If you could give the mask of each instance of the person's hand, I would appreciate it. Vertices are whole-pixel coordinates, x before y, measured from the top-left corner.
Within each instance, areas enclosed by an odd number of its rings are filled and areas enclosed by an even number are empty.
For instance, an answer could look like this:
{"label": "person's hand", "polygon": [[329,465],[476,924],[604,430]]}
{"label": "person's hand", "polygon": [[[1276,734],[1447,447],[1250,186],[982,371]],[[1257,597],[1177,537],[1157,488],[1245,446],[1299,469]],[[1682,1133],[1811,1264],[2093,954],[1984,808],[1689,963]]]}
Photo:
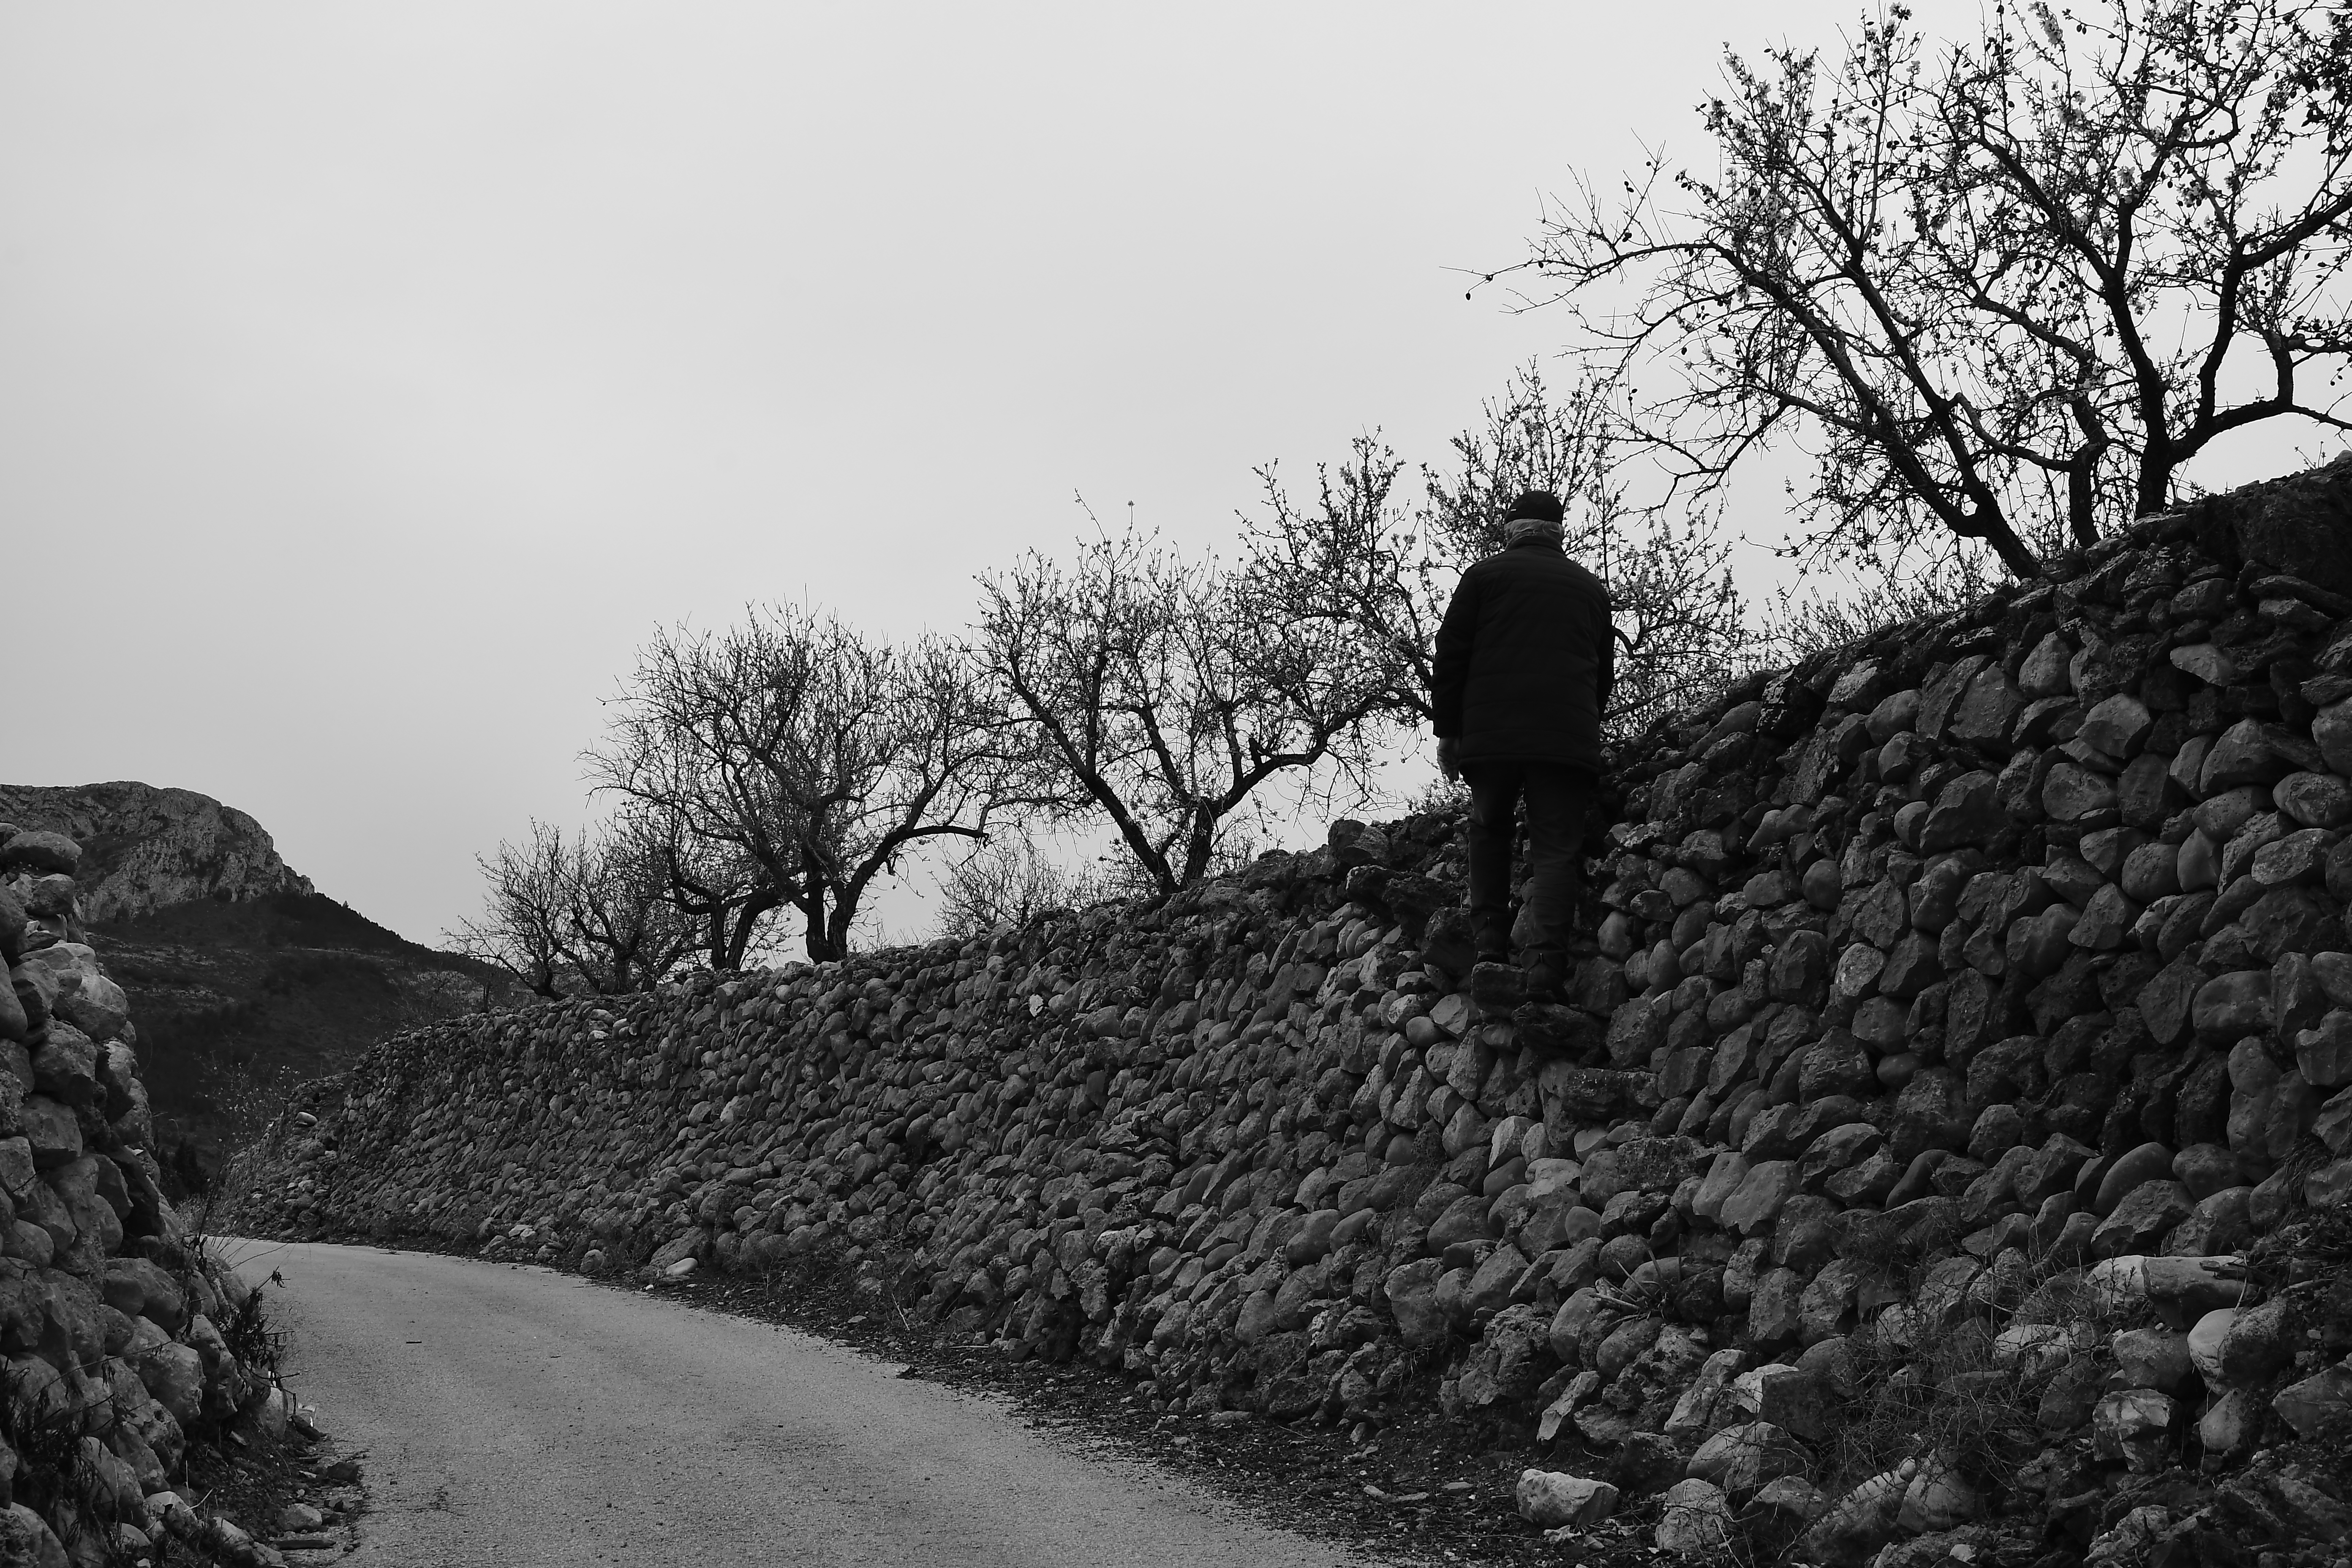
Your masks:
{"label": "person's hand", "polygon": [[1440,738],[1437,746],[1437,762],[1443,778],[1449,784],[1459,782],[1461,775],[1458,756],[1458,740],[1452,738]]}

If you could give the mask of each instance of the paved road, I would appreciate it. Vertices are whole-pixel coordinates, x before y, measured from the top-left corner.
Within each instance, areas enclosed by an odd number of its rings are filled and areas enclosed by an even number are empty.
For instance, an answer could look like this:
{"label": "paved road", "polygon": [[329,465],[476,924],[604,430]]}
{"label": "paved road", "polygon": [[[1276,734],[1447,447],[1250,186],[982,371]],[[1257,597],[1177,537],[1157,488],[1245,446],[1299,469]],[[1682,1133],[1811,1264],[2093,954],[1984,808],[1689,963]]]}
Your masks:
{"label": "paved road", "polygon": [[248,1279],[280,1269],[289,1288],[268,1298],[290,1337],[289,1379],[332,1434],[365,1451],[373,1504],[353,1568],[572,1568],[576,1565],[1023,1565],[1337,1568],[1354,1560],[1322,1543],[1262,1528],[1175,1477],[1090,1453],[1026,1427],[1001,1403],[896,1376],[897,1366],[794,1331],[540,1270],[366,1247],[233,1243]]}

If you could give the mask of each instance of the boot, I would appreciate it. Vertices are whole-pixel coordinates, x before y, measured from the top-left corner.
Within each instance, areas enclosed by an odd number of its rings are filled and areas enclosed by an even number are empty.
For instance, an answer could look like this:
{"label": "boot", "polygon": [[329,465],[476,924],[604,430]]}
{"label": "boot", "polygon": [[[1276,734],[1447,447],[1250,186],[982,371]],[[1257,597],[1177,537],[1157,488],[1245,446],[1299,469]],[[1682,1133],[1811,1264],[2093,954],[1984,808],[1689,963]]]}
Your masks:
{"label": "boot", "polygon": [[1524,959],[1524,982],[1526,1000],[1530,1003],[1558,1004],[1565,1000],[1569,973],[1565,956],[1559,949],[1531,949]]}
{"label": "boot", "polygon": [[1507,963],[1510,959],[1510,923],[1507,914],[1484,917],[1473,915],[1473,937],[1475,952],[1475,962],[1479,963]]}

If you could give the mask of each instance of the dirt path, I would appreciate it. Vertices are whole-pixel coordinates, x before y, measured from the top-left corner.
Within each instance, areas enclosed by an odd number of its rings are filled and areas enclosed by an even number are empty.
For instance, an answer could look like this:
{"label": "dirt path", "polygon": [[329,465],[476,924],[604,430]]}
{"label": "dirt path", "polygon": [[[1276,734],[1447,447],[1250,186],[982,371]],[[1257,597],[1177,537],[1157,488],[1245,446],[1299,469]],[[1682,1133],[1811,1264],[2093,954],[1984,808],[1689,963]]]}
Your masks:
{"label": "dirt path", "polygon": [[748,1564],[1032,1565],[1334,1565],[1354,1562],[1328,1544],[1263,1528],[1185,1482],[1039,1435],[999,1404],[896,1375],[897,1366],[795,1331],[535,1269],[362,1247],[241,1242],[230,1246],[249,1279],[279,1269],[289,1288],[268,1297],[290,1338],[289,1376],[338,1438],[365,1450],[373,1507],[351,1564],[406,1568]]}

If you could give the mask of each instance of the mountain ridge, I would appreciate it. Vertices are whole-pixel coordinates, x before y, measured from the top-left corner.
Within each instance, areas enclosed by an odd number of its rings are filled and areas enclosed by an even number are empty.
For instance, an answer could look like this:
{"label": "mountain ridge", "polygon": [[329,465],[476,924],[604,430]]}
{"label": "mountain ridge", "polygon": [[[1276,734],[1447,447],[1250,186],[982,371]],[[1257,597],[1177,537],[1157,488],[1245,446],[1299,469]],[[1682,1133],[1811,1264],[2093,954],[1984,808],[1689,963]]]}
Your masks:
{"label": "mountain ridge", "polygon": [[82,846],[83,860],[76,877],[83,921],[94,924],[133,919],[170,906],[209,898],[247,900],[282,892],[315,894],[314,885],[286,864],[267,830],[251,816],[197,792],[125,780],[70,786],[0,785],[0,820],[20,827],[64,833]]}

